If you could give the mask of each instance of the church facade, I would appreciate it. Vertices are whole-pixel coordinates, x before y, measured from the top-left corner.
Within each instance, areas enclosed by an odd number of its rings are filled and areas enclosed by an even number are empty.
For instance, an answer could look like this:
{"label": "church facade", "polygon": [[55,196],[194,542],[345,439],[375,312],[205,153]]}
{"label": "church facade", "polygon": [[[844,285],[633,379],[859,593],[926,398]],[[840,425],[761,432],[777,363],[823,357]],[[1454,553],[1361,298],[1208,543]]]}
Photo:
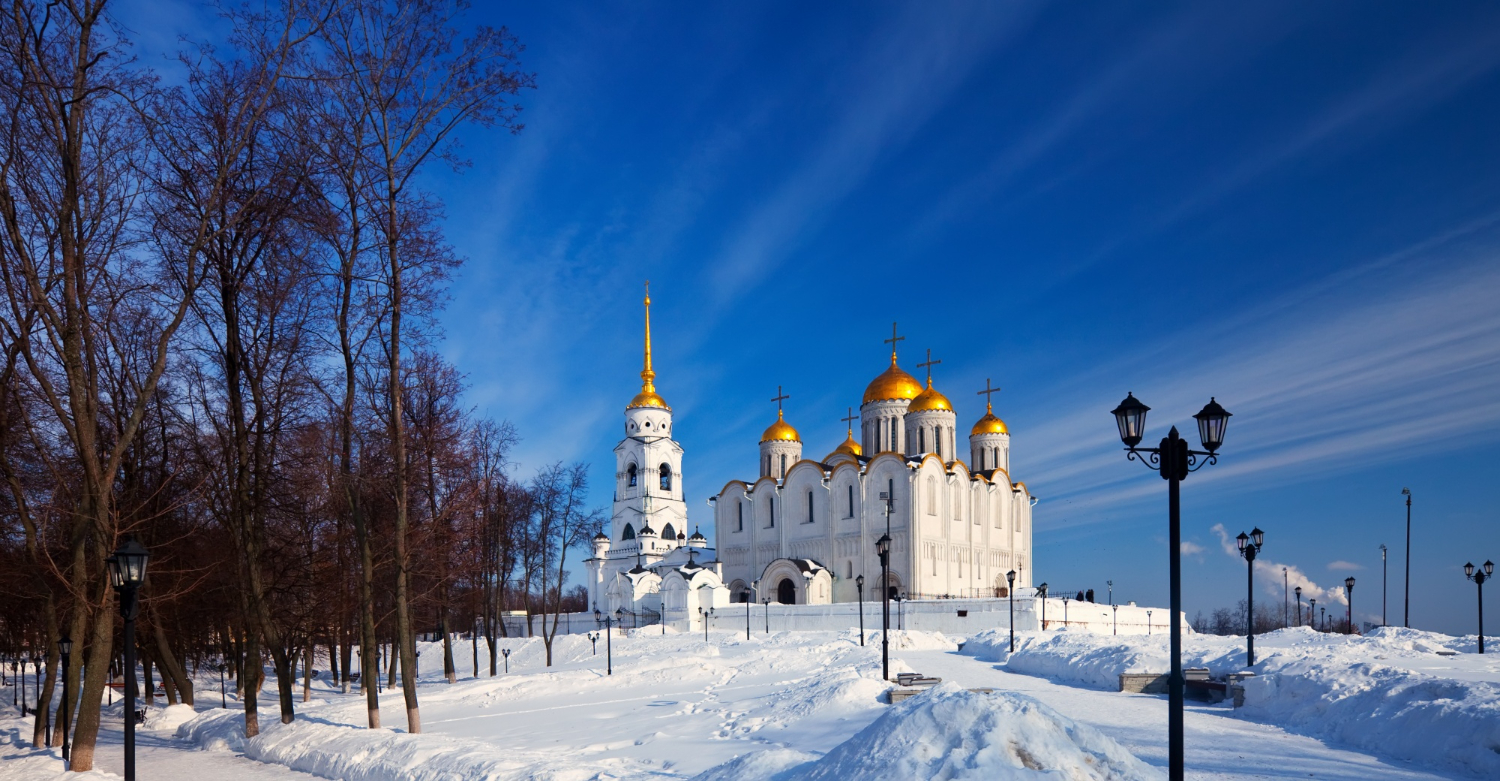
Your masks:
{"label": "church facade", "polygon": [[933,387],[929,368],[926,386],[898,366],[893,333],[891,364],[866,387],[860,409],[857,441],[851,424],[846,441],[818,460],[804,457],[802,438],[781,412],[759,442],[759,477],[752,481],[731,480],[713,499],[716,539],[723,577],[734,600],[806,604],[855,601],[860,598],[859,577],[864,577],[864,599],[879,599],[881,570],[875,544],[885,534],[892,540],[886,586],[892,596],[914,599],[953,597],[1003,597],[1009,593],[1008,571],[1016,571],[1015,588],[1031,587],[1032,509],[1036,501],[1024,484],[1010,477],[1010,433],[988,402],[986,412],[969,430],[966,454],[959,451],[957,414],[948,398]]}
{"label": "church facade", "polygon": [[1032,509],[1036,499],[1010,475],[1010,432],[988,401],[993,390],[986,387],[987,412],[969,428],[967,453],[960,453],[957,414],[950,400],[933,386],[929,359],[926,386],[898,365],[893,333],[890,365],[869,383],[845,441],[819,460],[804,457],[802,438],[780,410],[759,441],[759,476],[753,481],[732,480],[709,500],[714,514],[715,548],[695,529],[688,535],[682,447],[673,437],[673,410],[657,392],[651,354],[650,295],[645,298],[645,344],[641,391],[625,406],[623,438],[615,448],[616,475],[610,528],[594,536],[591,557],[585,561],[591,608],[630,624],[665,623],[684,628],[700,627],[703,611],[745,601],[814,604],[855,601],[863,598],[879,600],[882,574],[875,543],[886,533],[892,539],[886,586],[891,595],[910,599],[1005,597],[1011,587],[1006,573],[1015,571],[1015,588],[1031,587]]}

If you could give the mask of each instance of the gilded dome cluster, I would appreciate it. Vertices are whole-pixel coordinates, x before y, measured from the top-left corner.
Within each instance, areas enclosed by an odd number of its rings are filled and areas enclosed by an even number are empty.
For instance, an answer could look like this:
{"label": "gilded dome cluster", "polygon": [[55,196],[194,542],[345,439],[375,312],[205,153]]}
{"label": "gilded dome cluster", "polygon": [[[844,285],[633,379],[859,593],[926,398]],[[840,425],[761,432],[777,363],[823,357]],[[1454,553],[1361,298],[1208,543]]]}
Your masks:
{"label": "gilded dome cluster", "polygon": [[929,411],[943,411],[954,412],[953,406],[947,397],[933,388],[930,377],[927,382],[927,387],[913,399],[907,409],[907,413],[913,413]]}
{"label": "gilded dome cluster", "polygon": [[913,400],[923,392],[922,384],[914,377],[900,368],[893,357],[890,367],[871,382],[866,388],[862,403],[893,400]]}

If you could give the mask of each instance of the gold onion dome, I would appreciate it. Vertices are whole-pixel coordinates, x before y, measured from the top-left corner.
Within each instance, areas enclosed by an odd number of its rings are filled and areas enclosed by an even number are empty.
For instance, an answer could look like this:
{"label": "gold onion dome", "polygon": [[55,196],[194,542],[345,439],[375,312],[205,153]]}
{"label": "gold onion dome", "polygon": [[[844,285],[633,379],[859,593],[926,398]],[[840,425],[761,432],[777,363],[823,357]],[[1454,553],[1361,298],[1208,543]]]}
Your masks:
{"label": "gold onion dome", "polygon": [[839,447],[835,449],[834,454],[845,454],[858,457],[862,455],[862,446],[852,437],[852,430],[850,430],[848,437]]}
{"label": "gold onion dome", "polygon": [[948,398],[933,388],[929,377],[927,387],[918,394],[907,408],[907,414],[913,413],[938,410],[952,412],[953,408]]}
{"label": "gold onion dome", "polygon": [[782,441],[801,442],[799,433],[789,424],[785,422],[782,411],[778,411],[778,420],[763,432],[760,442]]}
{"label": "gold onion dome", "polygon": [[891,400],[912,400],[922,393],[923,388],[917,379],[903,370],[897,365],[893,356],[890,367],[876,378],[867,386],[862,403]]}
{"label": "gold onion dome", "polygon": [[971,436],[990,434],[1008,434],[1008,428],[1003,420],[994,415],[991,407],[987,404],[986,414],[978,420],[971,430]]}
{"label": "gold onion dome", "polygon": [[645,305],[645,327],[644,360],[643,370],[640,375],[642,380],[642,390],[631,401],[627,406],[627,410],[639,408],[655,408],[664,409],[670,412],[670,407],[660,395],[655,392],[654,381],[655,374],[652,368],[652,354],[649,309],[651,302],[649,295],[649,282],[647,282],[647,293],[644,301]]}

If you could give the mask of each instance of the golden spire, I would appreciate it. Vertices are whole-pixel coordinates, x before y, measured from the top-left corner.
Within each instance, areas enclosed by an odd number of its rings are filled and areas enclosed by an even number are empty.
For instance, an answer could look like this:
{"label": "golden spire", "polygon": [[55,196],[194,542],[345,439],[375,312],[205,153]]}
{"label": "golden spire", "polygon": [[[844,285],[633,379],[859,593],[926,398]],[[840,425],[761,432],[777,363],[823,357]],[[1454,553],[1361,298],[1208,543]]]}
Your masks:
{"label": "golden spire", "polygon": [[646,292],[644,302],[645,310],[644,366],[641,376],[643,384],[642,393],[654,393],[654,380],[655,374],[652,368],[651,346],[650,311],[651,300],[649,294],[649,279],[645,283]]}
{"label": "golden spire", "polygon": [[646,293],[644,301],[645,309],[644,360],[643,370],[640,374],[642,381],[642,389],[626,408],[653,407],[671,410],[665,401],[656,393],[654,385],[655,374],[652,367],[651,345],[649,279],[646,283]]}

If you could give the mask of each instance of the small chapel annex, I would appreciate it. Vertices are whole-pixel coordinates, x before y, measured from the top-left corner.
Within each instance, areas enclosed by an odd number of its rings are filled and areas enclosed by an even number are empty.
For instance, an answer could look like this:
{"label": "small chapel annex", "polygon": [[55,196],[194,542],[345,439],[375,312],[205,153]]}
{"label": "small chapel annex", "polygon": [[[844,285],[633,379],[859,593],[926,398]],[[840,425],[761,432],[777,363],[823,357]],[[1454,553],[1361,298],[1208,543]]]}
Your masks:
{"label": "small chapel annex", "polygon": [[969,429],[967,461],[959,457],[957,414],[950,400],[932,385],[930,356],[926,386],[898,366],[894,328],[890,365],[867,385],[860,405],[858,442],[851,427],[846,441],[819,460],[804,458],[802,438],[778,407],[778,419],[760,436],[758,478],[752,482],[732,480],[713,499],[717,548],[732,599],[805,605],[859,600],[858,577],[864,577],[864,599],[879,599],[880,566],[875,543],[887,531],[892,539],[887,588],[892,596],[912,599],[1005,597],[1008,593],[1007,571],[1016,571],[1016,588],[1031,587],[1032,509],[1036,501],[1024,484],[1010,478],[1010,431],[987,400],[994,390],[986,386],[986,413]]}

